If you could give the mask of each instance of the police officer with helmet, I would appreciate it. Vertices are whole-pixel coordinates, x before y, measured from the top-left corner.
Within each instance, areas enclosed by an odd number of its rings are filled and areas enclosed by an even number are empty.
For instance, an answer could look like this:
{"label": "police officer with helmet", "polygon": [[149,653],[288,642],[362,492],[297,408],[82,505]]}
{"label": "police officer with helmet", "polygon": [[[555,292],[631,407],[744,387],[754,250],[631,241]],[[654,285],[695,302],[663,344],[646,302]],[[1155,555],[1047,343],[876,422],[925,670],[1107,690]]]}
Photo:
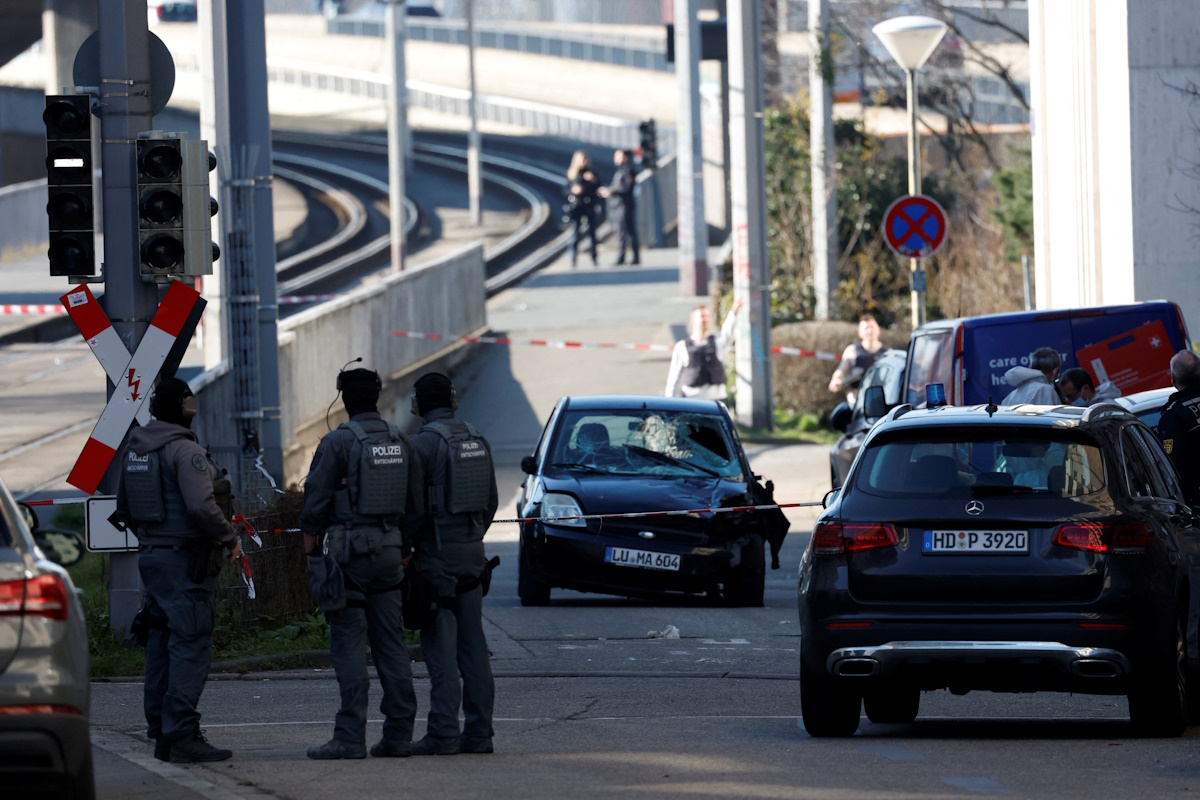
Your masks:
{"label": "police officer with helmet", "polygon": [[219,508],[213,492],[218,473],[190,427],[196,412],[196,400],[186,382],[173,377],[161,380],[150,397],[151,423],[133,429],[121,457],[117,499],[117,518],[134,529],[139,541],[139,570],[145,593],[143,613],[152,620],[146,633],[144,705],[149,737],[156,741],[154,755],[160,760],[181,763],[212,762],[231,758],[232,751],[211,746],[200,730],[198,704],[209,671],[214,620],[215,578],[222,566],[221,549],[227,550],[230,564],[241,555],[239,540],[228,515]]}
{"label": "police officer with helmet", "polygon": [[394,425],[382,419],[377,409],[382,384],[377,372],[361,369],[339,372],[337,383],[349,420],[325,436],[318,446],[306,479],[300,523],[310,564],[319,568],[325,559],[332,560],[344,583],[344,601],[324,608],[330,627],[330,651],[342,699],[331,741],[307,751],[311,759],[361,759],[368,753],[365,744],[369,680],[366,663],[367,639],[384,693],[380,708],[385,716],[382,739],[369,749],[373,757],[408,757],[417,707],[410,658],[403,639],[401,584],[408,541],[419,523],[424,510],[424,479],[420,462],[413,455],[413,445]]}
{"label": "police officer with helmet", "polygon": [[[458,399],[448,377],[430,372],[417,380],[412,398],[412,412],[423,419],[424,427],[412,438],[426,477],[427,513],[416,543],[415,564],[437,602],[432,622],[421,631],[422,650],[432,684],[426,736],[412,745],[413,755],[443,755],[493,752],[492,723],[495,689],[482,622],[482,598],[486,592],[492,566],[486,561],[483,540],[498,507],[498,494],[489,445],[473,426],[454,417]],[[460,704],[466,718],[460,735],[459,726]]]}

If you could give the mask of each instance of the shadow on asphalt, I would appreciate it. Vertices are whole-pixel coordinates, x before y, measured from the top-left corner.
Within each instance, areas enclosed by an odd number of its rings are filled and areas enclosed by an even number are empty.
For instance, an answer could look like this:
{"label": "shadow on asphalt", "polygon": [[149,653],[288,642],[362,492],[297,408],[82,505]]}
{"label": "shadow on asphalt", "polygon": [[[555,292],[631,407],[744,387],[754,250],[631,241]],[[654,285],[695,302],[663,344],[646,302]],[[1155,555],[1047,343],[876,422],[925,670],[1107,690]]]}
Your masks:
{"label": "shadow on asphalt", "polygon": [[1029,740],[1034,739],[1125,740],[1136,738],[1129,722],[1114,720],[1052,719],[922,720],[918,717],[916,722],[906,725],[893,725],[863,722],[856,738],[933,739]]}

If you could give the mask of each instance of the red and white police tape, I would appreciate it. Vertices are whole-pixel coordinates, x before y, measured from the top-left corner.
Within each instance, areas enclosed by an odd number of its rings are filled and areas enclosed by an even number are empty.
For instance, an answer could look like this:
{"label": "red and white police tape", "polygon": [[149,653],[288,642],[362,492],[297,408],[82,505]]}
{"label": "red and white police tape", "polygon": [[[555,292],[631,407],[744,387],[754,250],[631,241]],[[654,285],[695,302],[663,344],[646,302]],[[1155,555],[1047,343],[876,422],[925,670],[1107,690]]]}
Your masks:
{"label": "red and white police tape", "polygon": [[[438,341],[456,341],[469,343],[523,346],[537,346],[558,349],[609,349],[671,352],[674,345],[633,343],[612,343],[506,337],[502,336],[469,336],[449,335],[412,331],[391,331],[392,337]],[[771,346],[770,352],[776,354],[837,362],[841,360],[840,356],[833,353],[778,346]]]}
{"label": "red and white police tape", "polygon": [[0,316],[25,316],[48,315],[63,315],[67,313],[65,308],[58,304],[0,304]]}

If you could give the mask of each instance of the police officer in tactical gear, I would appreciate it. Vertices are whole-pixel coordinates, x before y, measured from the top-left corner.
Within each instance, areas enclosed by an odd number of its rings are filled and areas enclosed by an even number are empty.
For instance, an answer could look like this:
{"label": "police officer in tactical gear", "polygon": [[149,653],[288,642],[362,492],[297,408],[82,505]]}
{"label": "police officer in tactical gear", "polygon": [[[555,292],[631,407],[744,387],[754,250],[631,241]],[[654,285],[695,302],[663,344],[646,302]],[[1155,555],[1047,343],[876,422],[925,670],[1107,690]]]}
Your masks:
{"label": "police officer in tactical gear", "polygon": [[1173,356],[1170,363],[1172,381],[1177,391],[1170,396],[1164,407],[1157,426],[1157,432],[1163,446],[1179,474],[1185,496],[1189,505],[1200,511],[1200,356],[1184,349]]}
{"label": "police officer in tactical gear", "polygon": [[404,569],[402,561],[424,510],[424,480],[421,465],[413,456],[413,445],[394,425],[382,419],[377,409],[382,382],[375,371],[356,369],[339,373],[337,383],[349,420],[325,436],[318,446],[305,483],[302,513],[299,522],[311,561],[323,551],[339,565],[345,585],[345,607],[325,613],[330,626],[330,651],[342,698],[331,741],[307,751],[309,759],[364,759],[369,681],[366,663],[367,639],[384,693],[380,708],[385,717],[382,739],[369,749],[373,757],[408,757],[416,711],[411,662],[403,639],[401,585]]}
{"label": "police officer in tactical gear", "polygon": [[678,341],[673,350],[666,384],[665,397],[680,396],[704,399],[725,400],[727,392],[724,361],[730,345],[736,337],[737,316],[744,304],[743,298],[738,298],[717,333],[711,332],[712,314],[706,306],[697,306],[690,316],[690,334],[688,338]]}
{"label": "police officer in tactical gear", "polygon": [[[498,508],[498,494],[489,445],[472,426],[454,417],[458,399],[449,379],[437,373],[427,373],[416,382],[412,399],[412,411],[426,424],[412,439],[425,472],[428,510],[416,543],[415,564],[438,601],[433,620],[421,633],[422,650],[432,684],[426,736],[412,745],[413,755],[442,755],[493,752],[492,723],[495,689],[482,622],[482,600],[491,571],[485,557],[483,538]],[[460,736],[458,717],[461,704],[465,719]]]}
{"label": "police officer in tactical gear", "polygon": [[153,420],[145,427],[134,427],[121,457],[117,501],[118,518],[134,529],[139,541],[139,570],[145,593],[144,613],[150,621],[146,642],[144,705],[149,737],[156,741],[154,754],[159,760],[186,763],[219,761],[231,758],[232,751],[211,746],[200,731],[197,705],[204,688],[211,660],[215,579],[222,565],[221,548],[227,550],[230,564],[241,555],[239,540],[228,516],[219,508],[214,495],[214,480],[220,475],[190,428],[197,407],[187,382],[168,377],[160,382],[149,399]]}

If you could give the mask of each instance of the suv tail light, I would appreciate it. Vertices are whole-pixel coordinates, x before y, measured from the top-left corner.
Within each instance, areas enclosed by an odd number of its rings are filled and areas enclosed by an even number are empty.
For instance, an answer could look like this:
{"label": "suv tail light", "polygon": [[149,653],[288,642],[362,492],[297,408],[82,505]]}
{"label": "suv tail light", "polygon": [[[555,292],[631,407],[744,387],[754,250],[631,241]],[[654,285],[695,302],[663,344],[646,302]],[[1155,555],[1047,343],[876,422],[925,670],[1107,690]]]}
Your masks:
{"label": "suv tail light", "polygon": [[1139,523],[1071,523],[1061,525],[1057,528],[1053,538],[1055,544],[1064,547],[1094,552],[1121,554],[1131,554],[1144,553],[1151,546],[1154,536],[1153,531],[1146,525]]}
{"label": "suv tail light", "polygon": [[829,522],[821,522],[815,527],[813,535],[813,550],[815,555],[833,555],[896,546],[897,536],[894,527],[888,523],[854,524],[845,524]]}
{"label": "suv tail light", "polygon": [[23,613],[33,616],[42,616],[55,620],[64,621],[68,618],[69,608],[65,585],[57,574],[45,574],[40,576],[14,581],[0,582],[0,616],[15,616]]}

